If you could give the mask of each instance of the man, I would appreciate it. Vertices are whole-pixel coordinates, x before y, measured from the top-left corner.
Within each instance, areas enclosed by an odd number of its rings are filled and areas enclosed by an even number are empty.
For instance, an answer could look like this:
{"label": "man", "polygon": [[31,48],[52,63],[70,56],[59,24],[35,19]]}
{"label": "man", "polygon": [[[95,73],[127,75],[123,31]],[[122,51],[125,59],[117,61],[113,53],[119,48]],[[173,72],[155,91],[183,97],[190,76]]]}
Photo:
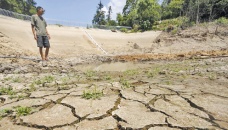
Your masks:
{"label": "man", "polygon": [[[49,33],[48,32],[46,26],[47,28],[47,24],[45,20],[42,16],[43,15],[45,11],[42,7],[39,6],[35,9],[37,10],[37,14],[33,15],[31,19],[32,33],[33,31],[34,38],[37,42],[37,46],[39,47],[39,51],[42,59],[42,62],[43,66],[46,66],[46,61],[48,60],[48,56],[50,45],[49,41],[50,37]],[[45,56],[43,53],[43,48],[46,48],[45,52]]]}

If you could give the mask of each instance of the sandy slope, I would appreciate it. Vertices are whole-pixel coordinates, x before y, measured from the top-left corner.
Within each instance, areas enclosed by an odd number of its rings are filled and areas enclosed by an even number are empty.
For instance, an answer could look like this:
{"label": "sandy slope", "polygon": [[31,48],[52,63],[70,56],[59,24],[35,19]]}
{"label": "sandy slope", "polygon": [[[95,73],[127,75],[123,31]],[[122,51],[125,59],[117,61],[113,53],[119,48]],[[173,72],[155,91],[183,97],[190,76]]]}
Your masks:
{"label": "sandy slope", "polygon": [[[134,53],[138,53],[143,52],[139,49],[134,49],[133,45],[136,43],[141,48],[146,48],[150,47],[152,43],[155,39],[161,32],[152,32],[154,31],[149,32],[133,34],[126,34],[119,32],[115,33],[110,31],[94,29],[86,29],[71,27],[61,27],[50,25],[48,27],[49,32],[51,35],[51,53],[54,54],[64,56],[74,56],[79,55],[96,54],[100,55],[104,53],[96,47],[89,39],[85,32],[85,29],[97,42],[97,43],[101,45],[104,50],[108,52],[108,54],[117,54]],[[27,22],[3,16],[0,16],[0,32],[10,39],[9,42],[12,43],[11,47],[19,48],[23,50],[27,50],[33,53],[37,54],[37,50],[36,43],[33,37],[31,29],[30,22]]]}
{"label": "sandy slope", "polygon": [[[140,33],[131,33],[111,32],[110,30],[88,29],[79,28],[73,27],[61,27],[53,25],[49,25],[48,28],[49,32],[51,35],[51,56],[56,57],[60,56],[63,57],[73,57],[91,55],[104,55],[104,53],[93,44],[89,38],[87,34],[91,35],[100,46],[110,55],[122,55],[143,54],[147,53],[154,54],[168,54],[187,53],[193,51],[200,51],[204,50],[208,51],[215,50],[228,49],[228,40],[227,36],[228,34],[227,27],[221,27],[217,30],[219,31],[218,35],[214,34],[217,25],[203,26],[196,26],[180,32],[174,35],[173,35],[158,31],[151,31]],[[0,16],[0,45],[1,55],[10,55],[15,51],[22,55],[29,55],[38,56],[38,49],[36,46],[36,42],[34,39],[32,34],[30,22],[27,22],[3,16]]]}

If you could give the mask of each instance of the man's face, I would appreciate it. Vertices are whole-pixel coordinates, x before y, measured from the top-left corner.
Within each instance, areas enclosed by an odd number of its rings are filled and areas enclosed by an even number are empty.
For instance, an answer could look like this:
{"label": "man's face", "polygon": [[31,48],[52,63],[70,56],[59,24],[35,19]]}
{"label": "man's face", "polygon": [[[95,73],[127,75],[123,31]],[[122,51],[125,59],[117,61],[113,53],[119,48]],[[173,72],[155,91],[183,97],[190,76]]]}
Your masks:
{"label": "man's face", "polygon": [[43,8],[42,8],[38,10],[38,14],[43,15],[45,11]]}

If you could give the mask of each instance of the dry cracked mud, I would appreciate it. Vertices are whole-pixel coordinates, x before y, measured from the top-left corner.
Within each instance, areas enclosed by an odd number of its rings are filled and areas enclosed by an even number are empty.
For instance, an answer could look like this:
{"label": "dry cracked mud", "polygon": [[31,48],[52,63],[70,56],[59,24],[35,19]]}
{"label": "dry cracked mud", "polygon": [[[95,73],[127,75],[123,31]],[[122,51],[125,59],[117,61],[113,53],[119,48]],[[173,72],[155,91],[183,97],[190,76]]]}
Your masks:
{"label": "dry cracked mud", "polygon": [[[4,130],[8,129],[13,130],[34,130],[38,129],[53,130],[99,130],[103,129],[110,130],[131,130],[158,130],[195,129],[228,129],[228,58],[224,57],[200,59],[167,60],[117,63],[113,62],[109,63],[99,62],[92,64],[80,63],[85,68],[76,67],[72,65],[74,61],[60,61],[52,58],[48,63],[48,67],[39,66],[36,60],[13,58],[1,58],[1,68],[2,72],[0,75],[0,114],[1,118],[0,123],[0,129]],[[116,68],[126,66],[131,66],[131,68],[126,67],[124,71],[114,71],[107,66],[113,66]],[[98,66],[106,66],[109,71],[97,71]],[[14,60],[18,61],[16,64],[9,63]]]}

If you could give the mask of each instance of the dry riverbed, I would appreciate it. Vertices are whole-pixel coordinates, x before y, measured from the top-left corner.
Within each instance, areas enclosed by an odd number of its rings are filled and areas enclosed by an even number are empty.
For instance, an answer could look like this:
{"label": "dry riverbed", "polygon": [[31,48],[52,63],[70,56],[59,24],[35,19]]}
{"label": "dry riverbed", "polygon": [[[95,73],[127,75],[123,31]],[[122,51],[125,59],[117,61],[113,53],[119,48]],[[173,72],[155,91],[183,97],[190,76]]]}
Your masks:
{"label": "dry riverbed", "polygon": [[164,60],[137,62],[116,62],[112,61],[106,62],[102,62],[103,58],[96,57],[97,62],[91,63],[77,62],[72,59],[64,60],[50,59],[47,67],[43,67],[36,59],[5,58],[1,58],[0,75],[0,102],[0,129],[34,130],[37,129],[65,130],[106,129],[144,129],[148,130],[159,129],[228,129],[228,58],[191,59],[173,60]]}

